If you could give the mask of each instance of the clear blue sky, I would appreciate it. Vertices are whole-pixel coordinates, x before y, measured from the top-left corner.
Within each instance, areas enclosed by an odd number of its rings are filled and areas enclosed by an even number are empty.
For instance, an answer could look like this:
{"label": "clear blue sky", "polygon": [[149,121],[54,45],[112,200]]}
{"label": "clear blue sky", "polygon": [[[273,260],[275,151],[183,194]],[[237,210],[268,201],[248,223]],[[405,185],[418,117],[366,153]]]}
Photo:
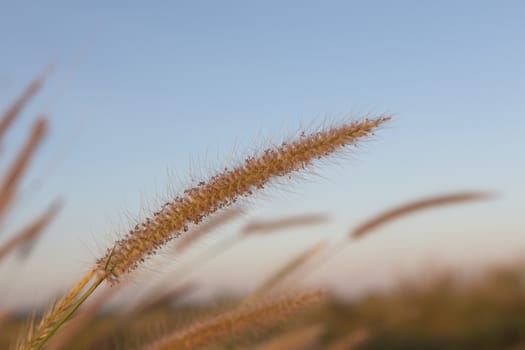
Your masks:
{"label": "clear blue sky", "polygon": [[[5,107],[48,62],[57,66],[46,87],[11,131],[0,166],[6,167],[8,157],[22,141],[35,113],[48,112],[52,130],[24,185],[17,212],[5,226],[16,227],[21,220],[35,214],[54,198],[63,198],[67,206],[39,244],[31,261],[19,267],[15,258],[0,266],[0,284],[6,304],[31,301],[35,287],[45,285],[38,298],[46,300],[56,288],[69,286],[80,271],[87,268],[119,232],[125,231],[129,219],[140,217],[141,208],[154,209],[154,202],[168,195],[168,189],[181,190],[192,172],[198,177],[239,158],[249,150],[279,140],[303,126],[316,126],[345,117],[384,112],[396,114],[392,123],[349,157],[321,164],[319,174],[266,193],[252,204],[251,217],[324,210],[332,214],[333,224],[327,229],[287,234],[264,243],[247,242],[201,272],[205,284],[219,288],[248,288],[261,279],[251,271],[274,268],[287,256],[321,237],[333,238],[370,215],[393,204],[423,195],[466,189],[487,189],[501,193],[497,201],[434,211],[399,221],[345,252],[318,276],[343,292],[351,283],[374,283],[392,272],[443,260],[454,266],[509,258],[523,252],[525,244],[522,210],[525,197],[525,40],[525,5],[519,1],[375,1],[363,2],[266,1],[262,2],[226,1],[101,2],[74,3],[67,1],[44,2],[4,1],[0,13],[0,105]],[[163,271],[163,265],[149,267]]]}

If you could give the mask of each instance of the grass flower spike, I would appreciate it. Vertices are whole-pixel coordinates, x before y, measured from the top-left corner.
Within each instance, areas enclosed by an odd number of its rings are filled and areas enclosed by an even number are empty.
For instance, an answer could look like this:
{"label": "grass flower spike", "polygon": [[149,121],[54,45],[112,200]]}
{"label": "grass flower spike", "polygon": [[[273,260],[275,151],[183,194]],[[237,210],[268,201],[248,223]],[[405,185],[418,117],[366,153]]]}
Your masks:
{"label": "grass flower spike", "polygon": [[184,194],[165,204],[162,209],[142,223],[134,227],[121,239],[116,242],[98,262],[99,270],[107,272],[107,278],[112,283],[118,282],[119,278],[133,270],[149,256],[155,253],[161,246],[188,229],[190,224],[198,224],[207,216],[234,203],[240,198],[250,196],[256,189],[261,189],[271,180],[309,167],[314,160],[328,156],[345,146],[354,144],[359,138],[369,136],[375,128],[391,118],[389,117],[379,117],[375,119],[366,119],[326,129],[307,135],[303,134],[298,139],[282,143],[279,147],[265,149],[260,156],[249,157],[240,165],[213,176],[207,181],[202,181],[196,186],[185,190]]}
{"label": "grass flower spike", "polygon": [[258,304],[240,308],[207,320],[193,326],[173,332],[149,345],[145,346],[141,350],[195,349],[204,345],[208,345],[239,333],[243,331],[270,325],[285,318],[309,305],[320,301],[322,297],[322,293],[318,290],[313,292],[299,293],[285,298],[273,299],[268,302],[261,302]]}

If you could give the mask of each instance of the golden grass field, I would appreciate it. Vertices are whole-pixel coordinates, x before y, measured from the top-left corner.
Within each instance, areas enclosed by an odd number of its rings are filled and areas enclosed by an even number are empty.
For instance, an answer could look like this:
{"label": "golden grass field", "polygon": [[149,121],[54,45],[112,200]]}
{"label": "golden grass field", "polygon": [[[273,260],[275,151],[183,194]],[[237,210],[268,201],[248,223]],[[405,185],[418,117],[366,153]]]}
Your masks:
{"label": "golden grass field", "polygon": [[[524,270],[519,264],[496,268],[467,283],[462,283],[453,272],[437,274],[424,281],[403,282],[387,291],[372,293],[350,301],[340,299],[323,289],[303,290],[301,281],[354,241],[373,234],[375,229],[403,216],[434,208],[490,199],[492,194],[483,192],[456,192],[409,200],[363,221],[361,225],[351,229],[343,241],[330,243],[321,241],[297,255],[291,255],[288,262],[269,277],[260,279],[259,287],[246,295],[221,297],[210,303],[184,303],[178,302],[198,288],[190,283],[182,283],[171,289],[160,288],[152,281],[151,292],[144,297],[128,301],[126,307],[105,308],[111,299],[125,290],[134,273],[140,271],[146,261],[160,250],[169,247],[171,254],[182,255],[197,241],[232,220],[243,221],[243,201],[281,177],[293,182],[294,177],[323,164],[317,161],[349,150],[381,129],[392,118],[386,114],[353,121],[343,121],[311,133],[303,132],[298,137],[260,151],[186,189],[151,212],[148,218],[133,225],[107,249],[55,302],[32,314],[18,310],[0,310],[0,349],[36,350],[43,349],[376,349],[525,349],[525,297]],[[2,177],[0,185],[0,218],[5,217],[16,201],[21,181],[46,133],[46,117],[36,117],[24,144]],[[278,233],[289,228],[321,226],[329,220],[323,213],[308,213],[298,216],[244,222],[243,229],[233,238],[220,241],[217,246],[201,255],[197,263],[205,263],[245,237]],[[25,251],[25,259],[31,259],[30,246],[59,213],[61,203],[52,203],[18,232],[1,232],[9,238],[0,247],[0,263],[17,250]],[[5,110],[0,121],[0,148],[4,136],[24,107],[41,88],[46,78],[44,74],[32,82],[14,103]],[[188,271],[179,271],[179,278]]]}

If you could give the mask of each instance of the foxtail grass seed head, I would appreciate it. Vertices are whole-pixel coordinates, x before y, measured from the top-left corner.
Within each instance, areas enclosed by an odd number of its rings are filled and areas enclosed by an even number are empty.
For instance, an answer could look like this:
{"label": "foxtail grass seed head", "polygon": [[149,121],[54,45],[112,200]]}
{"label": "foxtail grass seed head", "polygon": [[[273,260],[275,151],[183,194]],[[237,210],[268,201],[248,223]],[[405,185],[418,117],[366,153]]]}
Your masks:
{"label": "foxtail grass seed head", "polygon": [[0,217],[4,214],[12,200],[23,175],[36,151],[43,140],[47,127],[47,118],[41,117],[34,121],[29,137],[17,156],[7,171],[0,185]]}
{"label": "foxtail grass seed head", "polygon": [[267,326],[289,317],[294,313],[302,309],[307,306],[321,301],[323,294],[320,290],[312,292],[303,292],[284,298],[274,298],[264,302],[260,302],[256,305],[242,306],[235,310],[219,315],[214,318],[209,318],[189,327],[178,330],[142,348],[142,350],[195,349],[227,338],[246,330],[255,329]]}
{"label": "foxtail grass seed head", "polygon": [[221,172],[191,188],[185,190],[183,194],[166,203],[148,219],[132,228],[124,237],[116,242],[97,263],[100,270],[104,272],[111,283],[117,283],[119,278],[135,269],[162,246],[188,229],[191,224],[198,224],[207,216],[235,203],[238,199],[252,195],[254,191],[264,188],[270,180],[303,170],[311,166],[315,160],[326,157],[347,146],[355,144],[357,140],[371,135],[376,128],[391,118],[388,116],[381,116],[374,119],[365,119],[361,121],[355,121],[324,129],[307,135],[303,133],[299,138],[283,143],[278,147],[265,149],[260,155],[248,157],[243,163],[231,169],[226,168]]}
{"label": "foxtail grass seed head", "polygon": [[304,226],[319,225],[328,222],[328,215],[320,213],[314,213],[310,214],[299,215],[271,220],[253,220],[246,224],[241,230],[241,234],[247,235],[260,233],[262,234],[279,230]]}
{"label": "foxtail grass seed head", "polygon": [[[0,116],[0,141],[2,140],[4,135],[6,131],[11,125],[15,119],[19,116],[22,109],[29,101],[41,88],[45,80],[53,68],[50,64],[43,72],[43,73],[32,81],[18,99],[16,99],[12,105]],[[0,146],[1,148],[1,141]]]}
{"label": "foxtail grass seed head", "polygon": [[5,256],[16,248],[19,249],[21,257],[24,258],[28,256],[36,240],[46,227],[57,214],[61,207],[61,202],[55,202],[40,216],[35,219],[35,220],[15,234],[9,241],[2,246],[0,246],[0,263]]}
{"label": "foxtail grass seed head", "polygon": [[494,197],[493,194],[486,192],[456,192],[458,193],[443,194],[435,196],[423,198],[405,203],[385,211],[367,220],[357,227],[349,234],[352,239],[357,239],[362,237],[377,228],[397,218],[423,210],[438,207],[467,202],[485,200]]}

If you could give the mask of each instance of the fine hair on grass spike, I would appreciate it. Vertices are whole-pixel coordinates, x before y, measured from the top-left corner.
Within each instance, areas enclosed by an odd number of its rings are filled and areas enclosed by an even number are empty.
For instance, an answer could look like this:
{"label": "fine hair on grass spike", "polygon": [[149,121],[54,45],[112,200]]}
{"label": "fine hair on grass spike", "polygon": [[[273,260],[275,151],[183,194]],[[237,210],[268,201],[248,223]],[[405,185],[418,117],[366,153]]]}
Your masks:
{"label": "fine hair on grass spike", "polygon": [[[183,194],[164,204],[162,208],[144,221],[133,228],[121,239],[116,241],[114,246],[108,249],[106,256],[98,260],[99,270],[107,272],[106,277],[112,283],[117,283],[120,277],[135,269],[162,246],[175,237],[188,230],[189,226],[199,224],[205,217],[233,204],[239,199],[252,195],[254,191],[264,188],[270,180],[309,168],[315,160],[326,157],[340,150],[345,146],[355,144],[358,139],[371,135],[374,129],[390,119],[387,115],[378,118],[352,122],[325,129],[309,134],[303,134],[297,139],[284,142],[278,147],[265,149],[260,155],[250,156],[239,165],[231,169],[226,168],[206,181],[201,181],[195,186],[185,190]],[[111,261],[107,260],[111,254]]]}

